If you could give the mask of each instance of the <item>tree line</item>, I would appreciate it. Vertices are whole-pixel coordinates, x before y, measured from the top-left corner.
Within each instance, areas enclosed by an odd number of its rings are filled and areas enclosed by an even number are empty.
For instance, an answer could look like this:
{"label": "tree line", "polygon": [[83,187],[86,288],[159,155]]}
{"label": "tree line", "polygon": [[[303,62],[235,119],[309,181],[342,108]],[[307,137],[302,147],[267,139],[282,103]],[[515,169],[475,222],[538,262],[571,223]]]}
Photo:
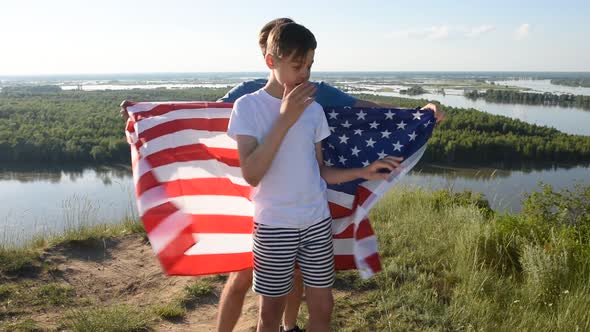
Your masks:
{"label": "tree line", "polygon": [[550,81],[552,84],[568,86],[573,87],[590,87],[590,78],[570,78],[568,79],[551,79],[551,81]]}
{"label": "tree line", "polygon": [[544,105],[556,105],[568,107],[577,107],[585,109],[590,109],[590,96],[568,94],[536,93],[522,92],[511,90],[503,90],[489,89],[484,92],[480,92],[476,90],[466,91],[464,94],[467,98],[474,99],[482,98],[490,102],[523,104]]}
{"label": "tree line", "polygon": [[[124,135],[124,121],[120,118],[118,105],[122,100],[153,101],[214,101],[224,94],[228,89],[193,88],[189,89],[168,89],[109,91],[37,91],[13,89],[0,93],[0,162],[33,162],[68,163],[88,162],[97,163],[129,163],[129,148]],[[590,137],[564,134],[554,129],[530,124],[505,117],[484,113],[473,109],[449,108],[445,108],[449,116],[434,132],[425,156],[425,161],[448,162],[549,161],[590,162]],[[356,95],[361,98],[406,107],[423,106],[427,101],[413,99],[364,95]]]}

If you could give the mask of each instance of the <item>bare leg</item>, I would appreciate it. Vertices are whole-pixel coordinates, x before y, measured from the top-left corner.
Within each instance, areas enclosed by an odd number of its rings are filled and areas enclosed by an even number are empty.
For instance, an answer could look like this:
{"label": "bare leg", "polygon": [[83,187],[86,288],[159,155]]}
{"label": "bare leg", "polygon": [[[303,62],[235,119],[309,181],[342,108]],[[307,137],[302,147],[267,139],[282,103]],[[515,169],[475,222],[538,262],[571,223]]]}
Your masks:
{"label": "bare leg", "polygon": [[296,325],[300,306],[302,301],[303,293],[303,282],[301,273],[299,269],[296,269],[294,275],[294,282],[292,291],[288,294],[286,300],[286,304],[283,317],[283,326],[285,330],[293,329]]}
{"label": "bare leg", "polygon": [[318,288],[306,286],[305,290],[307,303],[309,312],[309,317],[308,332],[326,332],[330,331],[331,325],[331,316],[333,308],[333,301],[332,288]]}
{"label": "bare leg", "polygon": [[259,314],[258,327],[257,332],[277,332],[279,328],[281,317],[285,308],[286,300],[286,295],[277,297],[260,296],[260,309]]}
{"label": "bare leg", "polygon": [[252,269],[246,269],[240,271],[231,273],[221,294],[218,311],[217,324],[217,332],[232,332],[241,314],[245,296],[252,284]]}

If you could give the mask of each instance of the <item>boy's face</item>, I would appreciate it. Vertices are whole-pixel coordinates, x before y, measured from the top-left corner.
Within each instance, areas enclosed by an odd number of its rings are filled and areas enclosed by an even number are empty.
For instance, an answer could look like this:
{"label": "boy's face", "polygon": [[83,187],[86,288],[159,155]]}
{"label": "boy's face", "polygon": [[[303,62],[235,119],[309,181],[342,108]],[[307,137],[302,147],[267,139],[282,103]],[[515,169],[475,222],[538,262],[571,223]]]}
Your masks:
{"label": "boy's face", "polygon": [[314,61],[315,50],[309,50],[302,58],[294,57],[294,54],[280,59],[273,57],[274,60],[272,69],[277,80],[281,85],[286,84],[290,86],[295,86],[308,81],[310,76],[311,68]]}

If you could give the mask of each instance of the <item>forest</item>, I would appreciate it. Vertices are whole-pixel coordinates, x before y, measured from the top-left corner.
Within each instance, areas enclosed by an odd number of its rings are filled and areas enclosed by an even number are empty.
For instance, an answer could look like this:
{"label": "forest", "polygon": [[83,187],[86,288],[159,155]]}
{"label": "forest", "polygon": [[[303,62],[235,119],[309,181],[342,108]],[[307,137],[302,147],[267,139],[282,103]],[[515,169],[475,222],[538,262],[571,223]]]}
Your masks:
{"label": "forest", "polygon": [[476,90],[466,91],[464,94],[467,98],[474,99],[482,98],[489,102],[520,104],[545,105],[557,105],[567,107],[577,107],[590,110],[590,96],[566,94],[540,93],[522,92],[511,90],[505,90],[489,89],[484,92],[480,92]]}
{"label": "forest", "polygon": [[[48,87],[22,88],[4,88],[0,94],[0,162],[38,162],[66,164],[72,163],[129,163],[129,148],[124,135],[124,122],[119,113],[119,105],[122,100],[149,101],[213,101],[227,93],[227,88],[155,89],[104,91],[63,91]],[[472,109],[445,107],[448,117],[434,132],[425,155],[425,161],[442,162],[476,162],[480,163],[533,161],[548,162],[590,162],[590,137],[565,134],[551,128],[529,124],[502,116],[492,115]],[[427,101],[413,99],[367,95],[355,95],[359,98],[406,107],[423,106]]]}

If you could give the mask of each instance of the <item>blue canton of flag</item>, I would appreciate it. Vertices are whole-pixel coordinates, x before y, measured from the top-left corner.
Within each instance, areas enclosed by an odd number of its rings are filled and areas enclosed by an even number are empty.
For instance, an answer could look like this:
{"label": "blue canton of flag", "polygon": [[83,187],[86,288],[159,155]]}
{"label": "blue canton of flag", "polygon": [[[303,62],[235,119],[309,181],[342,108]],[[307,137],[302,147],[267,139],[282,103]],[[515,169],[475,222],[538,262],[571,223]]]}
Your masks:
{"label": "blue canton of flag", "polygon": [[[324,140],[322,146],[325,165],[341,168],[353,168],[366,166],[376,160],[391,156],[403,157],[401,164],[384,180],[360,180],[328,186],[327,195],[333,219],[332,231],[334,235],[334,249],[336,253],[344,251],[344,245],[337,240],[353,238],[354,264],[363,278],[368,278],[381,269],[381,265],[377,246],[377,239],[367,216],[372,206],[406,174],[415,166],[425,151],[427,141],[431,136],[435,122],[434,111],[410,109],[355,108],[345,107],[343,108],[326,108],[325,112],[331,132],[330,136]],[[336,258],[336,268],[348,264]]]}
{"label": "blue canton of flag", "polygon": [[[434,112],[429,110],[404,109],[359,108],[343,107],[345,108],[327,108],[325,111],[331,134],[323,143],[323,151],[325,165],[340,168],[347,168],[364,167],[376,160],[391,156],[402,157],[406,160],[424,147],[431,135],[435,124]],[[364,180],[359,180],[343,184],[328,186],[332,189],[355,195],[356,186]]]}

